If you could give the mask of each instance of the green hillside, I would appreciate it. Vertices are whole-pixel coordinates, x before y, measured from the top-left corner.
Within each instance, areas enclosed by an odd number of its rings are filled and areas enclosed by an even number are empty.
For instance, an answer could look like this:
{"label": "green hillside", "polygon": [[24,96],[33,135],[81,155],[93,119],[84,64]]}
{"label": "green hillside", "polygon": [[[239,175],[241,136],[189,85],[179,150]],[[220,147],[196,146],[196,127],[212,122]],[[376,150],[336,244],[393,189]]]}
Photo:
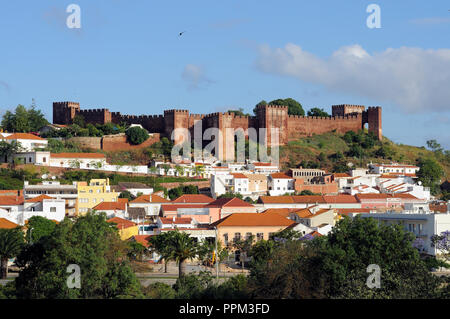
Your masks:
{"label": "green hillside", "polygon": [[398,162],[408,164],[418,165],[420,160],[431,159],[439,163],[443,171],[441,175],[441,181],[450,179],[450,152],[441,150],[433,151],[426,148],[394,143],[386,137],[383,137],[383,141],[368,141],[364,140],[370,135],[361,132],[357,134],[351,133],[341,134],[331,132],[319,135],[315,135],[290,142],[286,145],[280,148],[280,161],[283,169],[302,166],[305,168],[319,168],[334,172],[345,172],[348,168],[347,164],[351,162],[354,166],[364,166],[370,162],[383,163]]}

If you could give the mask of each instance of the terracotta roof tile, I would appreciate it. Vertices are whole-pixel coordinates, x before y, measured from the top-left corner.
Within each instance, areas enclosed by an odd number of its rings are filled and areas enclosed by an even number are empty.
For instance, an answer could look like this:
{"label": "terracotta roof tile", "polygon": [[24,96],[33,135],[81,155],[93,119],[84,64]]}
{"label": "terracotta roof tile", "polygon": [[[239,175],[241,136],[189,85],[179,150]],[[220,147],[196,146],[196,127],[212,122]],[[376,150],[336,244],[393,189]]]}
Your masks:
{"label": "terracotta roof tile", "polygon": [[0,229],[13,229],[20,226],[4,218],[0,218]]}
{"label": "terracotta roof tile", "polygon": [[0,196],[0,205],[7,206],[11,206],[22,205],[24,202],[24,197],[22,196],[11,196],[7,195],[9,196]]}
{"label": "terracotta roof tile", "polygon": [[210,203],[214,201],[214,199],[210,197],[203,194],[185,194],[172,201],[174,203],[180,203],[178,204],[187,203]]}
{"label": "terracotta roof tile", "polygon": [[27,133],[12,133],[14,134],[4,137],[4,139],[14,140],[19,139],[38,140],[40,140],[45,141],[46,139],[40,137],[33,134]]}
{"label": "terracotta roof tile", "polygon": [[219,227],[228,226],[289,226],[295,222],[277,214],[253,213],[238,213],[236,214],[231,214],[224,218],[212,224]]}
{"label": "terracotta roof tile", "polygon": [[125,211],[127,203],[122,201],[123,202],[118,201],[120,202],[104,202],[100,203],[94,207],[92,208],[95,210],[99,211],[106,210],[104,211],[115,210],[120,210]]}
{"label": "terracotta roof tile", "polygon": [[209,207],[254,207],[253,205],[247,202],[236,197],[232,197],[234,198],[221,198],[216,200],[212,202],[207,205]]}
{"label": "terracotta roof tile", "polygon": [[26,202],[41,202],[45,199],[53,199],[53,198],[47,195],[43,194],[41,195],[40,195],[36,197],[26,200]]}
{"label": "terracotta roof tile", "polygon": [[137,225],[137,224],[131,221],[122,218],[116,217],[114,217],[106,221],[108,222],[117,224],[117,227],[120,231],[120,229],[124,229],[132,227]]}
{"label": "terracotta roof tile", "polygon": [[157,195],[151,194],[153,195],[142,195],[138,197],[129,203],[170,203],[170,201]]}

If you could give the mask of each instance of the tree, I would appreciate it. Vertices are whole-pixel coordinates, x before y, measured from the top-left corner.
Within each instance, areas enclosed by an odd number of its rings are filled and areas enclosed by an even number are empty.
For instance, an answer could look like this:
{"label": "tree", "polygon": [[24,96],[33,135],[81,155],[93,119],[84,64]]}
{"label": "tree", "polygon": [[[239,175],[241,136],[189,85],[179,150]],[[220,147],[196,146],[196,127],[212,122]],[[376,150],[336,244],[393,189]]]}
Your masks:
{"label": "tree", "polygon": [[140,243],[135,241],[131,241],[129,242],[128,253],[128,257],[132,260],[142,261],[143,257],[147,254],[148,251],[146,247]]}
{"label": "tree", "polygon": [[130,201],[134,200],[136,197],[127,190],[120,192],[119,198],[126,198]]}
{"label": "tree", "polygon": [[14,141],[14,140],[9,143],[4,141],[0,141],[0,159],[4,161],[4,162],[8,162],[10,161],[13,163],[12,157],[17,153],[21,152],[23,149],[20,143],[21,142]]}
{"label": "tree", "polygon": [[[16,279],[16,290],[18,298],[35,299],[45,298],[54,299],[81,298],[105,298],[142,297],[140,285],[129,264],[127,257],[127,243],[121,240],[117,229],[114,225],[107,222],[105,214],[93,214],[89,213],[84,216],[80,217],[73,221],[67,218],[55,226],[54,231],[48,236],[41,237],[39,241],[25,248],[17,258],[16,262],[22,269]],[[68,276],[67,267],[72,264],[79,265],[81,272],[81,289],[70,289],[67,284]]]}
{"label": "tree", "polygon": [[330,117],[330,116],[327,112],[320,108],[311,108],[307,113],[308,116],[323,117]]}
{"label": "tree", "polygon": [[6,279],[8,274],[8,259],[12,258],[18,255],[23,247],[25,242],[23,236],[23,231],[19,227],[12,229],[0,229],[0,279]]}
{"label": "tree", "polygon": [[197,254],[198,245],[193,238],[188,235],[188,234],[180,232],[176,230],[171,238],[170,245],[172,250],[173,258],[178,262],[179,268],[179,278],[182,278],[186,273],[186,261],[193,258],[198,255]]}
{"label": "tree", "polygon": [[251,236],[248,236],[244,239],[239,238],[239,239],[235,238],[233,242],[233,247],[239,251],[240,255],[239,255],[242,268],[243,271],[244,269],[245,260],[251,249],[254,241],[254,235],[249,235]]}
{"label": "tree", "polygon": [[389,145],[387,144],[383,144],[375,153],[375,155],[383,158],[384,159],[392,159],[395,154],[395,150]]}
{"label": "tree", "polygon": [[442,152],[443,150],[443,149],[439,143],[434,139],[430,140],[429,139],[426,143],[429,148],[434,152]]}
{"label": "tree", "polygon": [[38,242],[41,237],[48,236],[54,231],[56,224],[54,221],[48,219],[41,216],[32,216],[28,221],[27,227],[26,238],[29,244],[34,242]]}
{"label": "tree", "polygon": [[[258,267],[251,269],[250,282],[253,297],[262,298],[291,298],[295,299],[312,298],[419,298],[436,297],[439,290],[439,279],[430,273],[425,263],[420,257],[417,249],[413,247],[414,235],[406,231],[399,225],[380,225],[375,219],[356,217],[352,219],[344,217],[332,230],[327,236],[317,237],[308,241],[293,240],[277,246],[272,254],[271,263],[260,263]],[[367,268],[371,263],[379,266],[381,270],[381,288],[371,289],[365,285],[368,277]]]}
{"label": "tree", "polygon": [[170,231],[169,232],[165,232],[158,235],[150,238],[150,247],[160,255],[162,260],[164,260],[164,264],[165,268],[164,272],[167,273],[167,265],[170,260],[173,260],[173,253],[171,245],[171,241],[174,234],[174,232]]}
{"label": "tree", "polygon": [[49,123],[45,118],[41,111],[36,109],[33,104],[29,109],[22,105],[18,105],[13,113],[10,111],[5,112],[1,122],[1,126],[7,131],[12,132],[35,132],[43,127]]}
{"label": "tree", "polygon": [[74,124],[80,127],[80,128],[84,128],[85,126],[85,120],[83,116],[79,114],[77,114],[73,119],[73,124]]}
{"label": "tree", "polygon": [[444,171],[440,165],[437,161],[431,158],[422,158],[418,160],[418,165],[420,169],[417,173],[418,179],[422,182],[425,187],[429,187],[434,195],[439,191],[439,184],[441,179],[444,175]]}
{"label": "tree", "polygon": [[149,137],[149,136],[148,132],[144,129],[137,126],[129,128],[126,132],[126,135],[129,142],[134,145],[138,145],[141,144],[146,141]]}
{"label": "tree", "polygon": [[255,116],[257,115],[257,111],[258,107],[262,106],[266,106],[267,104],[268,103],[264,100],[261,101],[255,105],[254,110],[253,108],[253,112]]}
{"label": "tree", "polygon": [[287,98],[285,99],[277,99],[270,102],[269,105],[270,105],[288,106],[288,114],[291,115],[298,115],[303,116],[305,115],[305,111],[303,109],[302,105],[297,101],[291,98]]}

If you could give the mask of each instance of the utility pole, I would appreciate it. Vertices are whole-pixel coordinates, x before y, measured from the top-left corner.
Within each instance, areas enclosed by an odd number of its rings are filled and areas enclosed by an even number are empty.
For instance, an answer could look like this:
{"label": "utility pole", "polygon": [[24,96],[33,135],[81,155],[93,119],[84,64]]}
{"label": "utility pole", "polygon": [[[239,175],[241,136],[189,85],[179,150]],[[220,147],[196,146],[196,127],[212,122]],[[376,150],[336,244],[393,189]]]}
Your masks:
{"label": "utility pole", "polygon": [[215,231],[215,258],[216,274],[216,278],[218,284],[219,274],[219,269],[218,256],[217,239],[218,235],[217,226],[214,227]]}

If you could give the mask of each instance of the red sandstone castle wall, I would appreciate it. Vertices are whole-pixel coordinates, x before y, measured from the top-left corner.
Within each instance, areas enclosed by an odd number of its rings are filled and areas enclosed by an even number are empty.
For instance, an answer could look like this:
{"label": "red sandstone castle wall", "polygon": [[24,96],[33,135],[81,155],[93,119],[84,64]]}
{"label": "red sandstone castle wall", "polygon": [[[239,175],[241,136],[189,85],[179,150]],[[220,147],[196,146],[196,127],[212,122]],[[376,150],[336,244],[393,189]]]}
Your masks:
{"label": "red sandstone castle wall", "polygon": [[363,118],[361,113],[357,115],[341,117],[324,117],[290,116],[288,118],[288,130],[289,132],[288,139],[291,140],[297,139],[301,137],[310,136],[314,134],[321,134],[335,130],[339,133],[344,133],[348,131],[354,131],[356,132],[362,128],[362,122]]}

